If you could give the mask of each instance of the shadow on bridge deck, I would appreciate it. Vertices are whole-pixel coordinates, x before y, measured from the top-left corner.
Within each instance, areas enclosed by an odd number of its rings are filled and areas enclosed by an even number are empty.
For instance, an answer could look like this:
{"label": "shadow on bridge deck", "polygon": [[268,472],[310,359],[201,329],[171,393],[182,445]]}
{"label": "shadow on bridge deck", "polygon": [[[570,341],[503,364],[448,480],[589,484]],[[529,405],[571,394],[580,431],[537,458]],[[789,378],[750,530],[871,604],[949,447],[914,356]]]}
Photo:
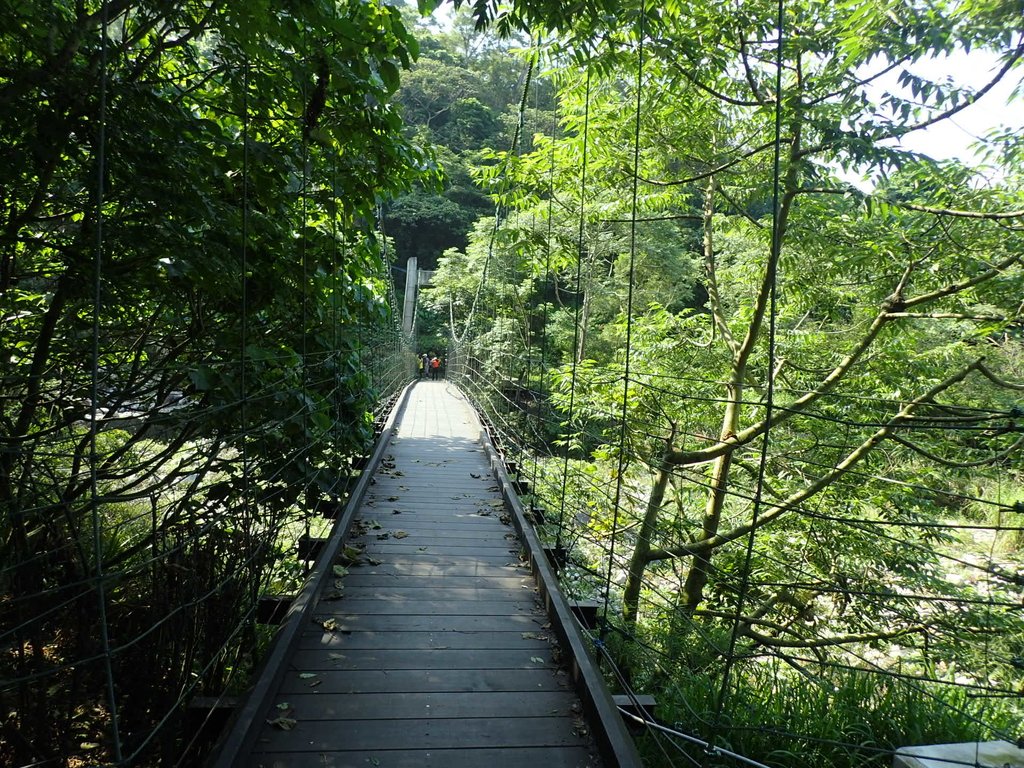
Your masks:
{"label": "shadow on bridge deck", "polygon": [[592,725],[593,694],[585,694],[586,707],[573,689],[581,677],[572,652],[558,645],[566,636],[544,588],[539,591],[502,491],[504,483],[494,475],[475,412],[447,382],[420,382],[410,387],[396,413],[394,433],[386,432],[376,454],[377,466],[339,525],[348,531],[337,531],[317,567],[321,574],[305,604],[292,610],[291,637],[285,639],[224,744],[215,765],[283,767],[396,766],[488,767],[519,766],[569,767],[638,764],[631,743],[608,752],[606,727]]}

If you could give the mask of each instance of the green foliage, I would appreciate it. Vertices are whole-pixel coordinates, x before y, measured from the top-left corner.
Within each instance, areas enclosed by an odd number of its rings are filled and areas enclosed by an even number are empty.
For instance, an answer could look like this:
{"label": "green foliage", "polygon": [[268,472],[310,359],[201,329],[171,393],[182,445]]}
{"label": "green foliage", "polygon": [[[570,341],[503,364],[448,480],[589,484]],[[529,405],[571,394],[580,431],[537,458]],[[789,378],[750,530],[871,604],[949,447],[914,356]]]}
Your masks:
{"label": "green foliage", "polygon": [[[75,759],[81,740],[112,745],[102,714],[104,640],[94,618],[104,600],[124,752],[176,750],[175,713],[191,694],[220,692],[254,663],[250,612],[288,544],[278,539],[287,522],[336,486],[336,467],[363,450],[372,433],[369,416],[379,391],[404,374],[386,370],[393,344],[386,269],[373,226],[379,201],[432,175],[425,152],[404,137],[393,97],[418,48],[397,10],[382,3],[215,4],[171,2],[5,4],[0,14],[0,130],[5,138],[0,174],[0,409],[0,629],[10,653],[4,654],[0,751],[21,763]],[[96,591],[96,571],[106,573],[106,592]]]}
{"label": "green foliage", "polygon": [[[908,745],[984,741],[1014,729],[1014,715],[1010,707],[987,707],[964,691],[877,675],[862,670],[809,680],[779,666],[777,662],[753,662],[737,670],[737,681],[726,694],[730,716],[718,719],[717,689],[707,684],[706,670],[678,672],[658,700],[662,718],[675,723],[683,732],[706,738],[716,733],[715,744],[769,766],[800,768],[827,765],[839,768],[892,765],[892,750]],[[650,737],[640,743],[652,766],[669,766],[674,763],[658,761],[659,752]],[[995,724],[996,732],[979,732],[978,717]],[[722,758],[713,765],[730,765],[732,761]],[[696,749],[689,753],[696,759],[701,755]]]}
{"label": "green foliage", "polygon": [[[399,265],[412,256],[417,257],[420,269],[433,269],[442,253],[449,248],[466,248],[469,231],[476,220],[493,212],[493,203],[470,181],[469,170],[484,150],[509,146],[517,117],[527,64],[505,43],[473,29],[468,13],[460,12],[448,31],[433,30],[422,24],[419,28],[423,56],[404,80],[397,99],[409,130],[420,144],[437,147],[438,161],[444,173],[443,188],[425,187],[398,198],[384,211],[384,226],[395,239]],[[545,97],[550,109],[551,90],[546,89],[530,98],[538,106]]]}
{"label": "green foliage", "polygon": [[[1001,5],[787,4],[780,50],[774,4],[561,5],[525,0],[510,7],[474,3],[477,20],[510,31],[528,26],[559,30],[559,42],[546,52],[559,95],[558,128],[538,130],[529,151],[491,154],[474,172],[499,207],[498,223],[478,226],[467,247],[442,257],[431,301],[439,315],[451,311],[458,350],[475,376],[542,393],[526,406],[492,397],[494,413],[547,439],[546,472],[568,453],[566,479],[545,478],[541,493],[549,508],[563,506],[569,488],[571,530],[548,533],[574,545],[583,571],[610,572],[613,608],[622,603],[625,627],[665,655],[628,664],[628,673],[670,690],[675,669],[699,671],[699,686],[720,673],[734,625],[739,657],[774,656],[824,682],[823,693],[800,704],[794,679],[775,691],[753,665],[741,670],[727,715],[740,740],[745,724],[778,719],[785,729],[858,744],[862,728],[876,729],[881,749],[918,738],[978,737],[966,723],[977,714],[995,731],[1007,727],[1010,707],[967,704],[956,684],[979,685],[1001,696],[1021,684],[1013,638],[1019,636],[1020,556],[998,532],[970,522],[1010,513],[1004,485],[1019,485],[1022,305],[1021,178],[1016,138],[1002,132],[988,156],[999,171],[928,159],[897,146],[900,137],[956,115],[984,93],[922,78],[911,67],[929,55],[982,47],[1003,54],[1005,77],[1022,56],[1012,11]],[[832,685],[877,712],[845,733],[817,727]],[[836,762],[805,743],[782,745],[772,732],[771,745],[747,743],[742,753],[783,764],[802,751],[821,764]],[[912,699],[915,687],[883,677],[926,677],[940,717]],[[881,93],[869,83],[888,68],[897,70],[907,92]],[[876,181],[870,194],[848,187],[836,170],[864,172]],[[912,727],[919,716],[949,728],[946,734]],[[841,669],[875,667],[880,677],[845,676]],[[907,713],[883,727],[885,707]],[[794,715],[770,711],[770,694]]]}

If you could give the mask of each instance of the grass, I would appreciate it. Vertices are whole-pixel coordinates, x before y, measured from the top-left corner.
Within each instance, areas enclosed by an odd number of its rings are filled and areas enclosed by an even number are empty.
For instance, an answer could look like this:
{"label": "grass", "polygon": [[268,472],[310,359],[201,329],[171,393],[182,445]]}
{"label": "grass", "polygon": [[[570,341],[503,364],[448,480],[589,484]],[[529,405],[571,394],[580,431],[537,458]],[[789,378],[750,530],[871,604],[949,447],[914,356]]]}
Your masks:
{"label": "grass", "polygon": [[[792,768],[857,768],[890,766],[894,749],[910,745],[995,739],[1015,732],[1020,713],[1004,700],[972,698],[965,689],[950,686],[928,685],[865,671],[832,671],[827,678],[810,679],[777,662],[749,662],[734,669],[720,718],[717,714],[718,680],[703,674],[683,671],[671,676],[657,694],[660,721],[769,766]],[[648,734],[639,740],[647,766],[690,765],[691,761],[680,755],[681,750],[700,762],[702,751],[691,747],[682,750]],[[711,765],[727,766],[740,764],[725,757],[713,759]]]}

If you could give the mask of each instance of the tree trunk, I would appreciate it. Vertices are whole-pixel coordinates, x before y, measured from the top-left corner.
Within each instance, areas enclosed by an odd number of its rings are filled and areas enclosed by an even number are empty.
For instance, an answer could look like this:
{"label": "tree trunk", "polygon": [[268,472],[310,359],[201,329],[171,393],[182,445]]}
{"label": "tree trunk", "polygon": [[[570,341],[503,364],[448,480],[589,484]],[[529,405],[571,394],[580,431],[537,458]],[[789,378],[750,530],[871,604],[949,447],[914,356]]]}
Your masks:
{"label": "tree trunk", "polygon": [[[665,493],[671,474],[671,468],[664,455],[655,475],[636,545],[629,562],[627,578],[623,598],[623,617],[630,624],[635,624],[637,617],[640,592],[646,567],[649,562],[648,555],[651,549],[651,542],[657,528],[659,514],[664,502]],[[672,450],[675,433],[674,429],[668,440],[665,454]]]}
{"label": "tree trunk", "polygon": [[[722,514],[728,491],[729,479],[732,463],[732,450],[720,455],[714,462],[709,484],[710,488],[702,524],[701,540],[712,539],[718,532]],[[697,608],[703,600],[703,591],[708,579],[710,569],[711,551],[707,549],[694,554],[691,566],[683,585],[683,603],[686,609],[691,612]],[[723,419],[719,442],[725,442],[735,435],[738,427],[743,390],[741,370],[734,369],[733,378],[728,387],[728,403]]]}

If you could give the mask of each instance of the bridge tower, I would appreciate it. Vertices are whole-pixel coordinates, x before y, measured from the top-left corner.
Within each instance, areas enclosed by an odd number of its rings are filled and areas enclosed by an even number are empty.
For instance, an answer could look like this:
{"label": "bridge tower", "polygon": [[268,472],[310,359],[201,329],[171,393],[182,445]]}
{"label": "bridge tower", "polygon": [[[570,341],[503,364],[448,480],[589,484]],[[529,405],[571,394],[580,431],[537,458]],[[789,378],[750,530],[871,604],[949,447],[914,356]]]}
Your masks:
{"label": "bridge tower", "polygon": [[403,330],[407,337],[412,338],[415,330],[416,320],[416,310],[420,288],[430,285],[434,270],[418,270],[418,257],[409,257],[407,261],[405,287],[402,318],[402,324]]}

